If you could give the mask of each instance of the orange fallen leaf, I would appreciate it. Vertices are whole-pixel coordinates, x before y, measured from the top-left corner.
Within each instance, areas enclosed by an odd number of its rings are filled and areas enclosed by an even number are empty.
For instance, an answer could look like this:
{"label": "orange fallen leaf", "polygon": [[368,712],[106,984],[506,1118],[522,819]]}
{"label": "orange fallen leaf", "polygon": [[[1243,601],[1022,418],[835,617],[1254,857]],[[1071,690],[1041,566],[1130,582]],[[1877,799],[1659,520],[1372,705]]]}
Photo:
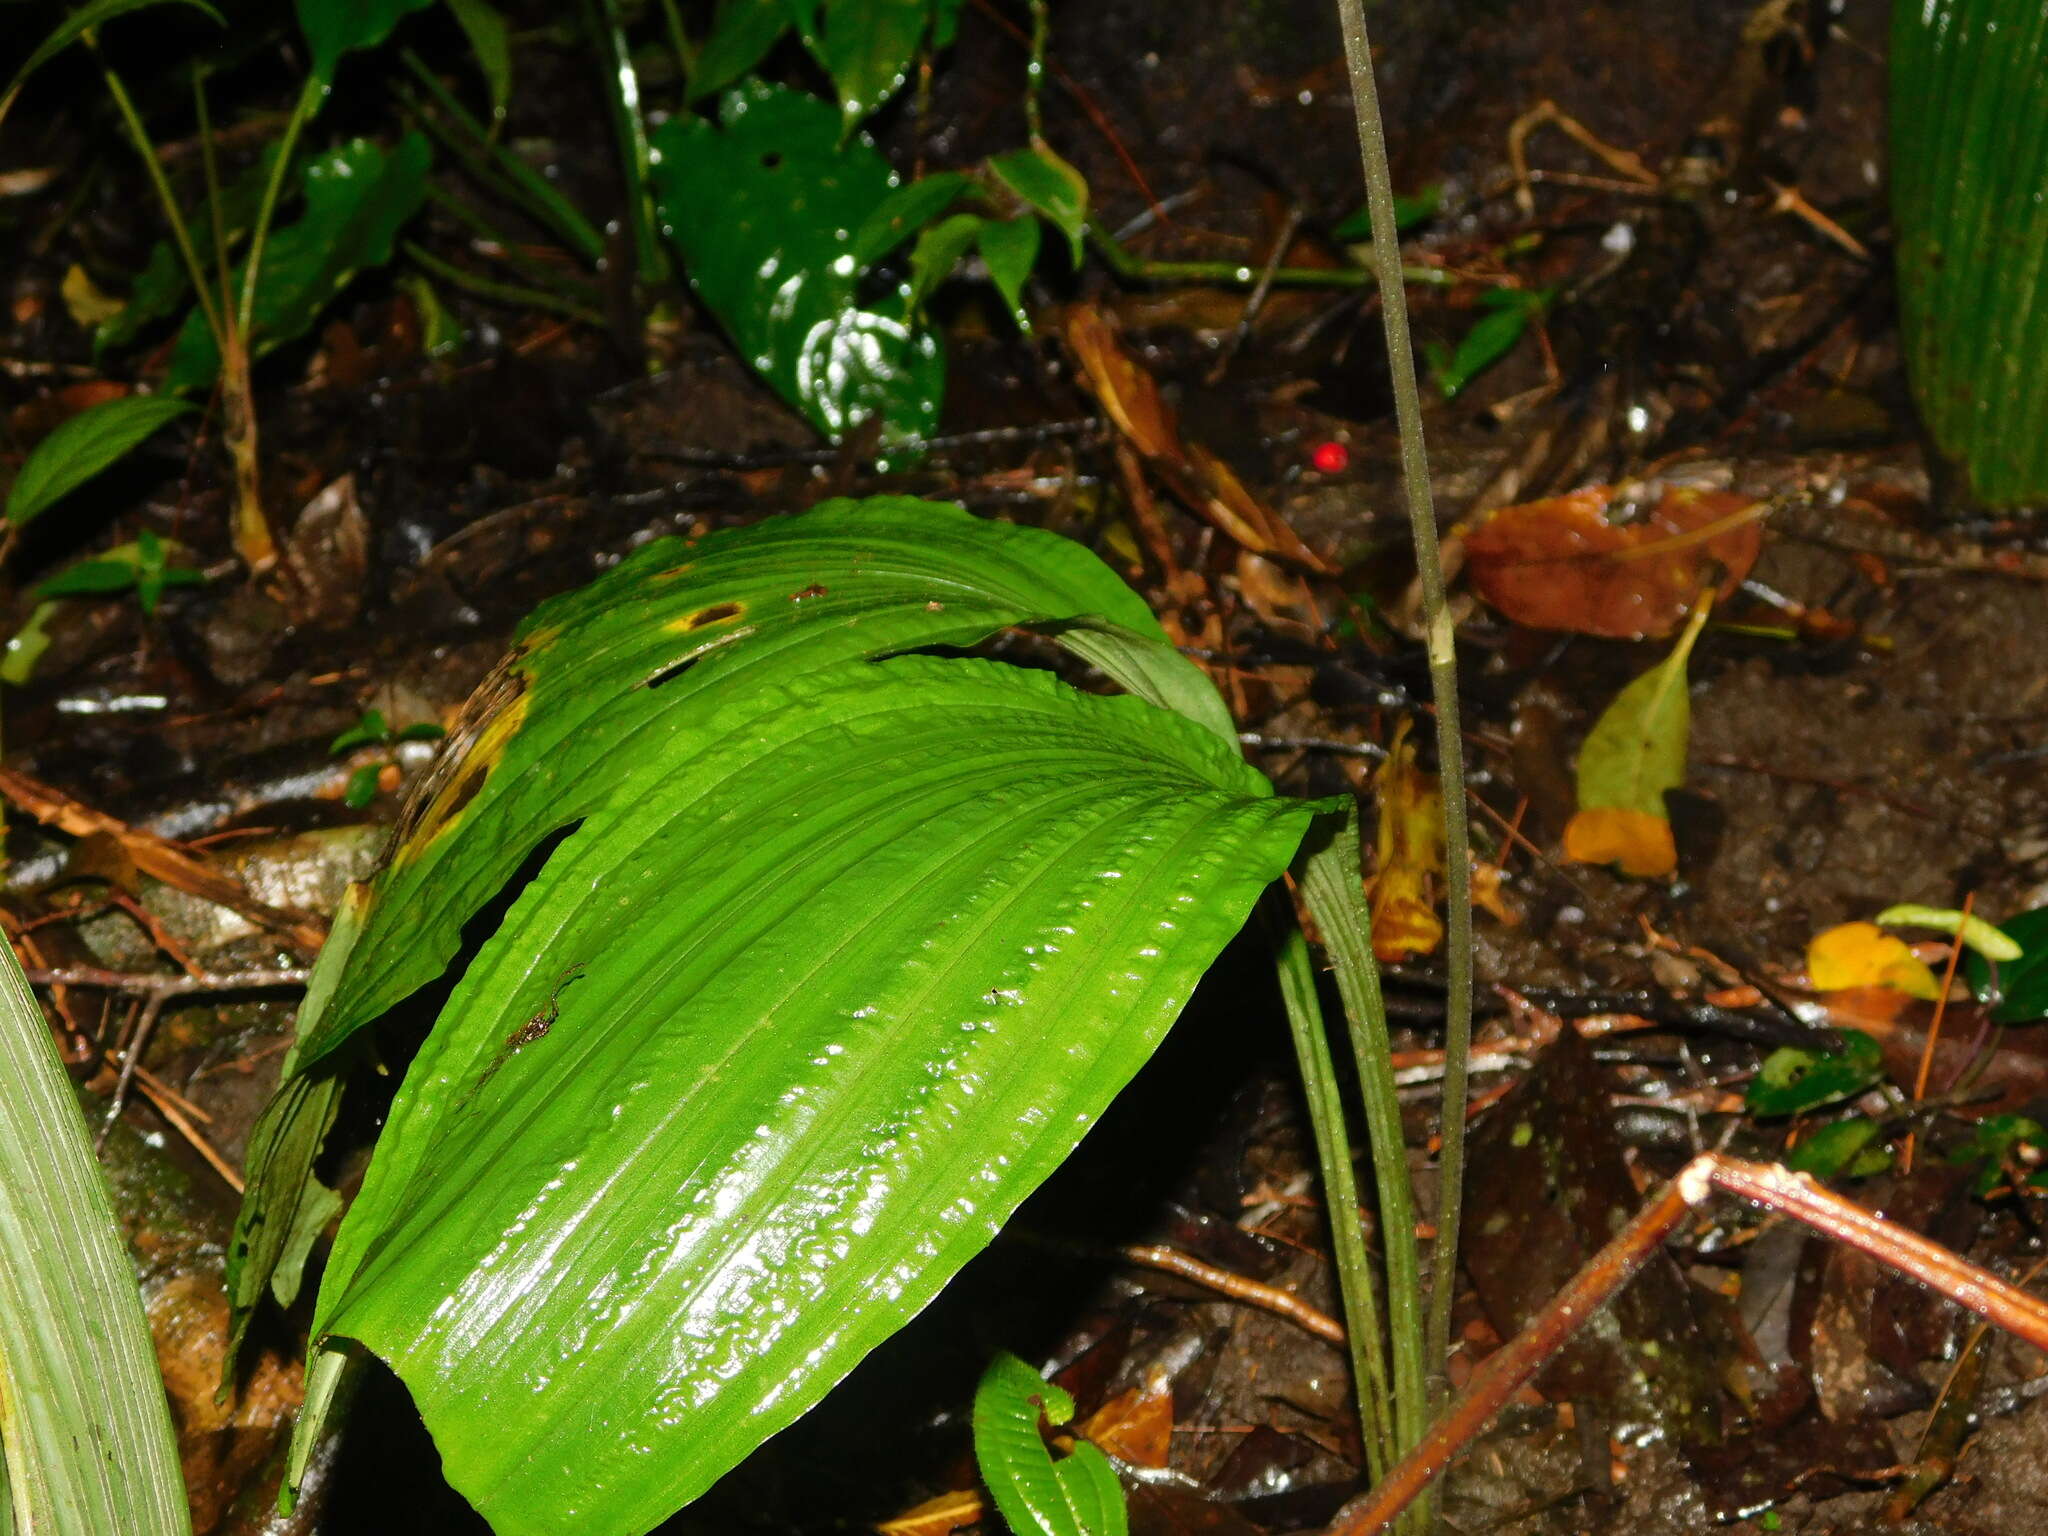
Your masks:
{"label": "orange fallen leaf", "polygon": [[1672,633],[1709,579],[1717,579],[1719,595],[1730,596],[1753,566],[1761,545],[1760,519],[1766,504],[1732,493],[1670,487],[1644,520],[1623,526],[1606,521],[1617,488],[1603,484],[1547,500],[1504,507],[1488,515],[1464,536],[1465,568],[1478,595],[1509,618],[1526,626],[1625,639],[1659,637]]}
{"label": "orange fallen leaf", "polygon": [[1636,810],[1614,807],[1600,807],[1576,812],[1566,825],[1563,841],[1565,856],[1574,862],[1617,865],[1629,876],[1660,878],[1677,870],[1677,852],[1669,820]]}
{"label": "orange fallen leaf", "polygon": [[1940,996],[1940,986],[1929,966],[1914,956],[1906,942],[1870,922],[1852,922],[1827,929],[1809,942],[1806,967],[1814,989],[1828,992],[1867,987],[1885,987],[1928,1001]]}
{"label": "orange fallen leaf", "polygon": [[1435,950],[1445,931],[1434,904],[1438,881],[1444,872],[1444,851],[1436,778],[1419,770],[1406,718],[1397,724],[1387,759],[1376,778],[1378,809],[1375,871],[1368,885],[1373,948],[1382,963],[1395,963]]}
{"label": "orange fallen leaf", "polygon": [[972,1489],[942,1494],[924,1502],[885,1522],[879,1523],[873,1528],[883,1536],[948,1536],[951,1532],[978,1524],[984,1517],[984,1506],[980,1494]]}
{"label": "orange fallen leaf", "polygon": [[1078,1427],[1078,1435],[1130,1465],[1148,1467],[1165,1467],[1169,1458],[1173,1420],[1172,1389],[1164,1371],[1154,1367],[1143,1387],[1128,1389],[1107,1402]]}

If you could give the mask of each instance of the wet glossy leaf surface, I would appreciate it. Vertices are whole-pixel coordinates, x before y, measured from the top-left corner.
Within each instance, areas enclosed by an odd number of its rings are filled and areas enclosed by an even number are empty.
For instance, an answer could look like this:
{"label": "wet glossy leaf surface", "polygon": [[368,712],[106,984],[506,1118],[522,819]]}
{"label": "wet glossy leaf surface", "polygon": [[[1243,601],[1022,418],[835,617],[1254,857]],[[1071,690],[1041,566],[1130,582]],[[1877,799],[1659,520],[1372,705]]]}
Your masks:
{"label": "wet glossy leaf surface", "polygon": [[[2018,959],[1998,964],[1995,969],[1995,989],[1998,1000],[1992,1008],[1992,1020],[2005,1024],[2031,1023],[2048,1015],[2048,908],[2039,908],[2021,913],[1999,925],[2004,933],[2022,948]],[[1979,999],[1989,999],[1994,992],[1994,967],[1975,951],[1965,954],[1961,969]]]}
{"label": "wet glossy leaf surface", "polygon": [[872,416],[882,418],[884,442],[927,435],[936,422],[943,390],[944,360],[933,337],[912,325],[902,291],[864,297],[853,238],[891,191],[891,172],[873,148],[858,137],[842,145],[840,117],[829,105],[803,93],[755,83],[727,95],[716,127],[703,119],[674,120],[653,137],[657,160],[652,175],[662,222],[697,290],[756,370],[823,433],[836,440]]}
{"label": "wet glossy leaf surface", "polygon": [[1842,1030],[1843,1049],[1827,1054],[1790,1047],[1781,1048],[1766,1058],[1746,1092],[1748,1109],[1759,1115],[1785,1115],[1820,1108],[1851,1096],[1883,1080],[1882,1051],[1877,1041],[1860,1031]]}
{"label": "wet glossy leaf surface", "polygon": [[408,1077],[323,1282],[319,1330],[362,1341],[394,1364],[421,1406],[454,1483],[504,1531],[645,1529],[790,1420],[928,1299],[1061,1158],[1146,1055],[1259,891],[1290,857],[1311,808],[1279,800],[1218,736],[1136,699],[1084,696],[1046,675],[970,659],[874,655],[969,640],[1002,623],[1100,612],[1181,669],[1139,601],[1079,546],[917,502],[829,507],[689,548],[665,540],[528,621],[521,648],[462,726],[438,787],[412,815],[362,922],[331,940],[300,1047],[309,1062],[440,967],[463,920],[551,830],[580,821],[467,972]]}
{"label": "wet glossy leaf surface", "polygon": [[988,168],[1004,186],[1066,236],[1075,268],[1082,262],[1089,198],[1087,183],[1078,171],[1041,141],[1028,148],[992,157]]}
{"label": "wet glossy leaf surface", "polygon": [[975,1451],[980,1472],[1009,1528],[1020,1536],[1122,1536],[1128,1525],[1123,1496],[1115,1473],[1099,1448],[1081,1441],[1064,1460],[1053,1461],[1038,1426],[1041,1416],[1055,1427],[1071,1421],[1075,1408],[1072,1398],[1012,1354],[998,1354],[976,1390],[973,1415]]}

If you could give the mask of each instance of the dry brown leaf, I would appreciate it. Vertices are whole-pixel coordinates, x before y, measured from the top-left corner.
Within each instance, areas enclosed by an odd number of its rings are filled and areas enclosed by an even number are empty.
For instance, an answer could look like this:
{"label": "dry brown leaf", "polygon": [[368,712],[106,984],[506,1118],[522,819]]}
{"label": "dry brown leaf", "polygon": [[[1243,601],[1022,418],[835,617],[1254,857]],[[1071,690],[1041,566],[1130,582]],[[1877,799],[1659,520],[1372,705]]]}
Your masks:
{"label": "dry brown leaf", "polygon": [[1377,777],[1378,816],[1375,871],[1368,887],[1374,952],[1382,963],[1395,963],[1432,951],[1442,942],[1444,926],[1436,911],[1435,897],[1445,860],[1436,778],[1418,768],[1406,718],[1397,724],[1388,756]]}
{"label": "dry brown leaf", "polygon": [[1734,493],[1668,488],[1652,513],[1637,524],[1615,525],[1605,519],[1616,488],[1598,485],[1552,499],[1500,508],[1475,526],[1464,539],[1464,566],[1478,595],[1510,619],[1531,627],[1626,639],[1661,637],[1675,630],[1708,580],[1718,580],[1721,597],[1732,594],[1755,562],[1762,541],[1759,520],[1766,504]]}
{"label": "dry brown leaf", "polygon": [[1172,1389],[1164,1371],[1154,1367],[1142,1388],[1129,1388],[1107,1402],[1078,1427],[1078,1435],[1132,1466],[1165,1467],[1169,1458],[1173,1417]]}
{"label": "dry brown leaf", "polygon": [[1334,574],[1336,568],[1301,541],[1285,521],[1247,488],[1223,461],[1205,448],[1182,439],[1176,413],[1153,378],[1123,346],[1110,322],[1098,308],[1084,304],[1068,308],[1062,318],[1062,334],[1082,377],[1120,433],[1175,496],[1245,548],[1320,574]]}
{"label": "dry brown leaf", "polygon": [[985,1513],[982,1498],[974,1489],[943,1494],[919,1504],[886,1522],[879,1523],[873,1528],[883,1536],[946,1536],[950,1533],[980,1523]]}

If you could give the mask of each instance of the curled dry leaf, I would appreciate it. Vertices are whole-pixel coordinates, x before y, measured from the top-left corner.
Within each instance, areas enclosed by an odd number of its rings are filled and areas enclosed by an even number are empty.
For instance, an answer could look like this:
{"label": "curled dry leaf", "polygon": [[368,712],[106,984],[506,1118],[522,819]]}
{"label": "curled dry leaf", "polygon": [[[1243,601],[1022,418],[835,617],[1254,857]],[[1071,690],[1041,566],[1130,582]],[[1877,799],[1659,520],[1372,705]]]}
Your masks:
{"label": "curled dry leaf", "polygon": [[1509,618],[1526,626],[1623,639],[1657,638],[1672,633],[1703,586],[1716,581],[1720,597],[1730,596],[1755,563],[1761,541],[1760,519],[1767,503],[1731,493],[1676,487],[1667,489],[1653,511],[1640,522],[1619,525],[1606,520],[1617,488],[1598,485],[1555,498],[1497,509],[1470,531],[1464,541],[1465,568],[1478,595]]}
{"label": "curled dry leaf", "polygon": [[1376,869],[1368,888],[1373,946],[1378,960],[1393,964],[1434,950],[1443,940],[1444,928],[1435,908],[1435,891],[1446,866],[1436,778],[1417,767],[1415,746],[1409,739],[1409,720],[1398,722],[1386,761],[1377,777],[1378,808]]}
{"label": "curled dry leaf", "polygon": [[1276,511],[1265,505],[1218,456],[1182,437],[1176,412],[1163,396],[1155,379],[1124,347],[1108,319],[1095,306],[1083,304],[1068,308],[1061,320],[1062,335],[1082,377],[1120,433],[1175,496],[1247,550],[1272,557],[1317,574],[1333,574],[1336,568],[1302,541]]}
{"label": "curled dry leaf", "polygon": [[972,1489],[940,1494],[915,1506],[892,1519],[877,1524],[874,1529],[882,1536],[950,1536],[951,1532],[978,1525],[985,1519],[985,1508],[981,1495]]}
{"label": "curled dry leaf", "polygon": [[1077,1434],[1125,1463],[1136,1467],[1161,1468],[1168,1464],[1173,1421],[1173,1396],[1170,1382],[1162,1369],[1154,1366],[1143,1386],[1130,1388],[1109,1400],[1078,1427]]}

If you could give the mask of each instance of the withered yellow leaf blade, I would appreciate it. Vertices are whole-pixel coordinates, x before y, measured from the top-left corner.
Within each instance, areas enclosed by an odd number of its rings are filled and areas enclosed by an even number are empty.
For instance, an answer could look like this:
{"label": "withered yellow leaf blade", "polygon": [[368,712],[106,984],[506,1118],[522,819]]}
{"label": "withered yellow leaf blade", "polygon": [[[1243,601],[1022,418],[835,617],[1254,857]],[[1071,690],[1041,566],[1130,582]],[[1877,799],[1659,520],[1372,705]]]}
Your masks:
{"label": "withered yellow leaf blade", "polygon": [[962,1490],[942,1494],[917,1505],[894,1518],[876,1525],[875,1530],[882,1536],[948,1536],[952,1532],[977,1524],[984,1518],[984,1506],[980,1494],[974,1490]]}
{"label": "withered yellow leaf blade", "polygon": [[1677,857],[1671,826],[1667,818],[1636,810],[1611,807],[1600,807],[1576,812],[1565,827],[1564,854],[1573,862],[1617,865],[1625,875],[1658,879],[1676,871]]}
{"label": "withered yellow leaf blade", "polygon": [[1444,869],[1444,848],[1436,778],[1417,767],[1415,746],[1409,739],[1409,721],[1398,723],[1387,759],[1377,778],[1378,811],[1375,873],[1368,887],[1374,951],[1381,963],[1395,963],[1436,950],[1445,930],[1436,910],[1435,897]]}

